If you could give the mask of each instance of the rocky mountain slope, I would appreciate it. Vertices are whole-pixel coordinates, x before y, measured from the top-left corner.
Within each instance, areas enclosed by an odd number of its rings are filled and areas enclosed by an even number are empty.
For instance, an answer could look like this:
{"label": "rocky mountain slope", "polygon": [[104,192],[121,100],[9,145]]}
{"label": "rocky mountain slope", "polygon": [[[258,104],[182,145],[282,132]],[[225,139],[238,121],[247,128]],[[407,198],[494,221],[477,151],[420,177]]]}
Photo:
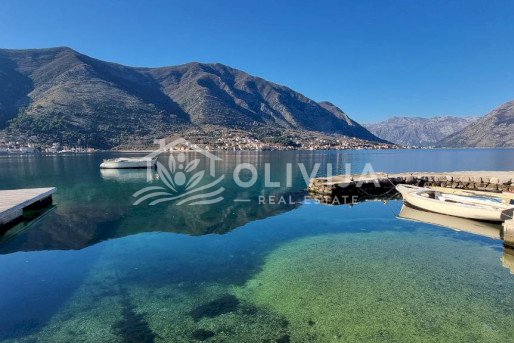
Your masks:
{"label": "rocky mountain slope", "polygon": [[447,147],[514,147],[514,100],[500,106],[475,122],[467,126],[463,129],[448,136],[437,143],[438,146]]}
{"label": "rocky mountain slope", "polygon": [[318,103],[320,106],[328,111],[338,118],[344,121],[347,125],[347,135],[354,137],[357,137],[373,141],[376,140],[377,135],[372,135],[367,129],[358,123],[353,120],[344,112],[338,107],[331,103],[327,101],[323,101]]}
{"label": "rocky mountain slope", "polygon": [[475,117],[438,116],[432,118],[410,117],[394,117],[378,123],[370,124],[366,124],[365,127],[378,137],[397,144],[410,146],[414,145],[419,146],[427,146],[434,145],[443,138],[460,130],[478,119]]}
{"label": "rocky mountain slope", "polygon": [[69,48],[51,48],[47,49],[15,50],[0,49],[0,128],[14,134],[23,135],[46,142],[56,141],[74,145],[86,145],[103,148],[111,148],[132,142],[138,144],[191,128],[234,128],[251,132],[267,128],[313,131],[328,134],[337,134],[377,141],[381,141],[330,103],[318,103],[287,87],[276,84],[221,64],[190,63],[185,65],[157,68],[130,67],[98,60],[79,53]]}

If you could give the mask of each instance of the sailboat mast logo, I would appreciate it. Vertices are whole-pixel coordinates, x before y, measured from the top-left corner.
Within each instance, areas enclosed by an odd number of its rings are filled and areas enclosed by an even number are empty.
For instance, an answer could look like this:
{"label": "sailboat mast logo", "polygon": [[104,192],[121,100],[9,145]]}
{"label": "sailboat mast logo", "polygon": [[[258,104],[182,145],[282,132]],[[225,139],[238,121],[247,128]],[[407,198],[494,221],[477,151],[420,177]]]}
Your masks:
{"label": "sailboat mast logo", "polygon": [[[224,174],[211,181],[206,178],[206,170],[198,170],[201,160],[197,158],[188,161],[185,153],[181,151],[175,156],[170,152],[167,166],[159,161],[155,164],[158,177],[164,186],[150,186],[143,188],[132,195],[136,199],[132,205],[138,205],[144,202],[151,206],[164,202],[175,201],[175,205],[205,205],[217,203],[224,199],[222,195],[225,189],[218,184],[223,180]],[[182,148],[187,148],[194,153],[199,153],[205,156],[209,163],[209,173],[213,178],[215,175],[214,162],[221,159],[212,154],[181,138],[168,144],[162,144],[165,142],[160,142],[160,148],[147,156],[148,157],[155,158],[163,152],[171,151],[178,146]],[[150,169],[148,172],[153,173]]]}

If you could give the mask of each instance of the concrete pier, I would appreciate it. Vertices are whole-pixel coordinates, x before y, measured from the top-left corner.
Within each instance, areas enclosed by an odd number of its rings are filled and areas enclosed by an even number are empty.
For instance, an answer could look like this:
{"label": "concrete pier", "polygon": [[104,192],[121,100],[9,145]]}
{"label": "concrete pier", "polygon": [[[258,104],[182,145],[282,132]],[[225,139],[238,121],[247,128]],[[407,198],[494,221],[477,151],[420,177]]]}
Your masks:
{"label": "concrete pier", "polygon": [[485,192],[491,194],[502,193],[506,196],[512,195],[511,198],[514,198],[514,172],[494,171],[461,171],[457,172],[447,172],[441,173],[423,172],[401,173],[394,174],[380,173],[361,175],[341,175],[329,177],[322,177],[311,179],[308,189],[311,194],[331,197],[355,194],[363,194],[378,195],[383,194],[392,189],[398,184],[408,184],[426,187],[442,187],[460,190],[466,190],[480,192]]}
{"label": "concrete pier", "polygon": [[52,203],[52,195],[56,190],[56,188],[52,187],[50,188],[16,189],[14,190],[0,190],[0,229],[3,229],[19,219],[22,218],[25,210],[38,209],[47,206]]}
{"label": "concrete pier", "polygon": [[506,220],[503,224],[502,237],[504,241],[504,245],[509,248],[514,249],[514,219],[510,219],[512,220]]}

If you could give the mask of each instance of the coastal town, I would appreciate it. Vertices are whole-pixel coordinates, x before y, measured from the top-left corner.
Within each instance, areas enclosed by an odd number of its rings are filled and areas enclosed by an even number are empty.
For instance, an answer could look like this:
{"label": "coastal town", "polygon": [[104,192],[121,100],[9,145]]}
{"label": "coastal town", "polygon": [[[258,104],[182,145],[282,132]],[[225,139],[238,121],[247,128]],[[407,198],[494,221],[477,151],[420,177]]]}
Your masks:
{"label": "coastal town", "polygon": [[[324,135],[317,133],[304,131],[300,133],[296,132],[285,132],[280,135],[276,134],[267,134],[269,135],[256,134],[250,135],[246,132],[239,130],[206,131],[189,131],[175,136],[176,138],[180,137],[185,139],[198,147],[208,151],[273,151],[296,150],[345,150],[384,149],[390,149],[407,148],[385,142],[373,142],[361,139],[339,135]],[[174,150],[188,150],[190,147],[178,145]],[[174,140],[171,136],[167,141]]]}
{"label": "coastal town", "polygon": [[[205,133],[189,132],[183,135],[188,141],[205,150],[212,151],[272,151],[295,150],[337,150],[392,149],[405,148],[390,143],[372,142],[352,137],[321,135],[306,132],[304,136],[292,135],[288,137],[272,137],[258,138],[247,134],[241,131],[225,131],[206,137]],[[96,148],[63,144],[59,142],[47,143],[39,143],[35,140],[24,137],[15,137],[1,136],[0,141],[0,154],[26,154],[45,153],[49,154],[62,153],[90,153],[101,150]],[[132,151],[149,150],[151,146],[142,148],[137,146],[127,146],[116,150]],[[189,150],[186,146],[174,148],[178,150]]]}
{"label": "coastal town", "polygon": [[12,140],[6,140],[0,139],[0,154],[28,154],[47,153],[51,154],[60,153],[91,153],[97,150],[89,147],[79,147],[63,145],[59,143],[53,143],[50,145],[39,145],[32,143],[27,143],[22,141]]}

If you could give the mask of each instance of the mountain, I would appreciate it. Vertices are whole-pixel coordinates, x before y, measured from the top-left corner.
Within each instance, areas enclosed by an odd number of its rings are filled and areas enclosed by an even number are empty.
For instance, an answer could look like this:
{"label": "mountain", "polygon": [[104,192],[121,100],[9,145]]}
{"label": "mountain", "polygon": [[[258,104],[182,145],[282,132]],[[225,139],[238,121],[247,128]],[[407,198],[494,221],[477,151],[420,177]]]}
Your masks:
{"label": "mountain", "polygon": [[514,100],[501,105],[483,117],[459,131],[441,140],[437,145],[444,147],[514,147]]}
{"label": "mountain", "polygon": [[347,124],[346,135],[353,137],[357,137],[368,140],[373,141],[377,141],[377,136],[372,134],[370,131],[353,120],[345,113],[339,108],[333,104],[327,101],[323,101],[318,103],[320,106],[328,111],[338,118],[342,120]]}
{"label": "mountain", "polygon": [[118,147],[129,143],[138,144],[191,128],[236,129],[252,132],[268,128],[290,130],[303,130],[328,134],[337,134],[377,141],[382,141],[353,121],[335,106],[327,103],[320,104],[291,89],[221,64],[190,63],[177,66],[154,68],[131,67],[103,61],[86,56],[69,48],[57,48],[21,50],[0,49],[0,128],[14,134],[36,137],[40,141],[48,142],[57,141],[74,145],[87,145],[103,148]]}
{"label": "mountain", "polygon": [[375,135],[383,139],[397,144],[410,146],[414,145],[419,146],[425,146],[434,145],[443,138],[455,132],[460,130],[476,120],[476,117],[437,116],[432,118],[408,117],[393,117],[381,122],[372,124],[366,124],[365,127]]}

